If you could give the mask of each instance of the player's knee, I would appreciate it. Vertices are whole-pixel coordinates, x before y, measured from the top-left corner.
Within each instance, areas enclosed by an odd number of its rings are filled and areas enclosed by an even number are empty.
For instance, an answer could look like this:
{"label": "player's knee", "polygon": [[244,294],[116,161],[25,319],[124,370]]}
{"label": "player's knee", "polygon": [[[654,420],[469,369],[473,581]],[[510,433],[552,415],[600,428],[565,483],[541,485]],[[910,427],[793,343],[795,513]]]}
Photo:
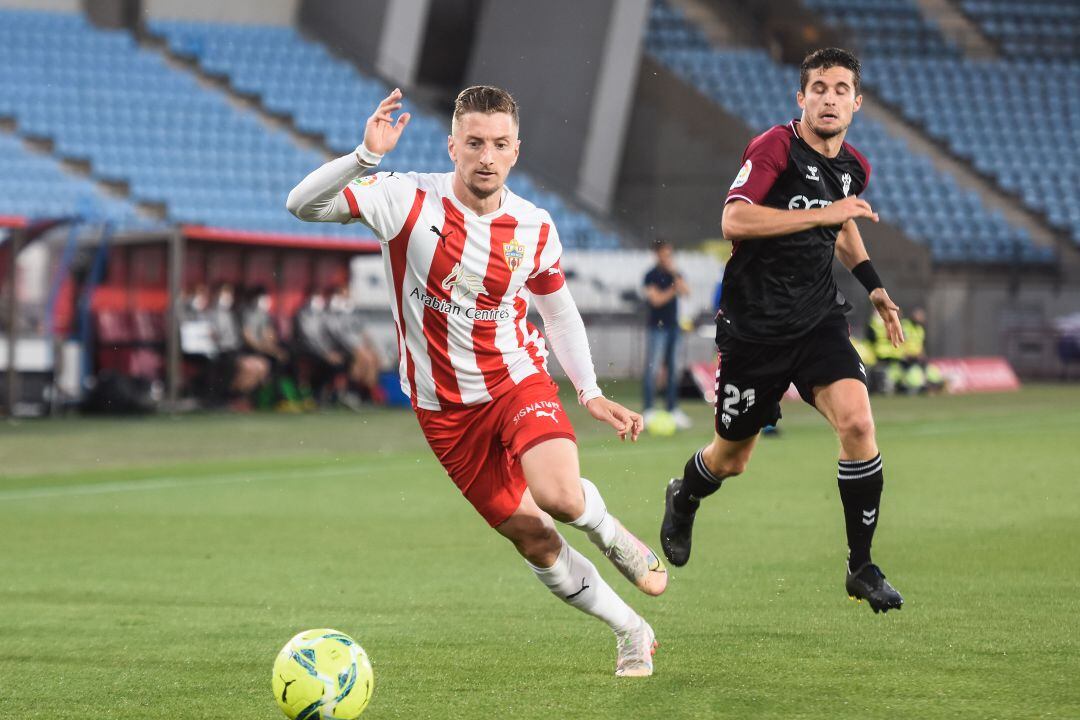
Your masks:
{"label": "player's knee", "polygon": [[858,443],[874,440],[875,427],[872,417],[869,413],[853,413],[841,417],[837,424],[837,432],[843,442]]}
{"label": "player's knee", "polygon": [[584,499],[580,491],[569,490],[550,495],[537,502],[542,509],[560,522],[570,522],[580,517],[585,512]]}
{"label": "player's knee", "polygon": [[562,548],[562,540],[556,529],[549,524],[538,520],[534,523],[530,523],[528,527],[514,539],[514,543],[520,554],[529,562],[539,567],[550,567],[555,561]]}

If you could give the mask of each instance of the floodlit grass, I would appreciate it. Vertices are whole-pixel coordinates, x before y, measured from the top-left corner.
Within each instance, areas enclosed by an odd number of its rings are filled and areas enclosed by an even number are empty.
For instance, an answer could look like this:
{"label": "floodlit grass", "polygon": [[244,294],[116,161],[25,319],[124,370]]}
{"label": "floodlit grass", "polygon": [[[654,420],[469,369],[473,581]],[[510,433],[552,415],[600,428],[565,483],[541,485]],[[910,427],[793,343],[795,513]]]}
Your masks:
{"label": "floodlit grass", "polygon": [[[358,638],[374,660],[377,690],[365,718],[1074,718],[1079,716],[1080,387],[1052,386],[1005,395],[874,400],[887,481],[874,557],[908,600],[903,611],[881,616],[849,601],[843,590],[844,531],[835,478],[836,441],[811,409],[787,403],[782,438],[764,438],[746,475],[728,483],[699,513],[693,558],[658,600],[639,595],[573,528],[564,533],[655,628],[661,644],[653,679],[614,679],[614,640],[607,629],[549,596],[506,542],[490,531],[444,476],[407,411],[319,415],[39,421],[0,425],[0,522],[5,530],[0,588],[0,718],[276,718],[269,672],[278,647],[301,629],[332,626]],[[569,408],[581,439],[583,472],[600,486],[613,513],[655,545],[665,482],[711,433],[711,409],[690,407],[696,430],[623,446],[576,408]]]}

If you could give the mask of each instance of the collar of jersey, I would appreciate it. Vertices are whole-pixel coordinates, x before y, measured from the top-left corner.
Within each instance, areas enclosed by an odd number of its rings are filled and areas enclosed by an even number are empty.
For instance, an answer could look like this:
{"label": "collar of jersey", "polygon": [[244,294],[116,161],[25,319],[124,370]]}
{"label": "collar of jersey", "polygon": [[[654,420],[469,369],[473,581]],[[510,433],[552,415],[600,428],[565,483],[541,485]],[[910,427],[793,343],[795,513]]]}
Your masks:
{"label": "collar of jersey", "polygon": [[837,156],[831,158],[824,155],[811,146],[802,137],[798,129],[801,124],[798,118],[793,118],[788,126],[792,131],[795,138],[808,150],[824,160],[830,162],[839,159],[845,151],[847,143],[846,139],[842,144]]}
{"label": "collar of jersey", "polygon": [[499,207],[489,213],[482,215],[478,215],[459,200],[454,192],[452,182],[452,174],[446,195],[454,206],[467,215],[483,220],[493,219],[508,213],[508,208],[512,201],[512,199],[516,197],[505,184],[502,189],[503,193]]}

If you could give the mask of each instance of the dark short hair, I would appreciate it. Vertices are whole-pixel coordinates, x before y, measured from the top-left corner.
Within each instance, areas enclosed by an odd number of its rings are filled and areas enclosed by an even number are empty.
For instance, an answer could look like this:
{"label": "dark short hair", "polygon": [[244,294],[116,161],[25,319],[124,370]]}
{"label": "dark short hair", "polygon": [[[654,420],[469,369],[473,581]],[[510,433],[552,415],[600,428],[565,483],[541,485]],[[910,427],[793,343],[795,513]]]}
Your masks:
{"label": "dark short hair", "polygon": [[518,104],[508,91],[494,86],[478,85],[469,87],[461,91],[455,100],[453,118],[454,123],[459,121],[462,116],[468,113],[477,112],[486,114],[507,113],[512,117],[515,125],[519,125]]}
{"label": "dark short hair", "polygon": [[671,244],[668,240],[662,238],[658,238],[653,241],[652,246],[652,251],[659,253],[662,249],[667,248],[673,248]]}
{"label": "dark short hair", "polygon": [[854,83],[854,92],[859,93],[861,81],[861,64],[857,57],[849,51],[839,48],[831,47],[817,50],[806,56],[800,67],[800,91],[805,92],[809,79],[810,71],[818,69],[825,70],[834,67],[842,67],[852,71]]}

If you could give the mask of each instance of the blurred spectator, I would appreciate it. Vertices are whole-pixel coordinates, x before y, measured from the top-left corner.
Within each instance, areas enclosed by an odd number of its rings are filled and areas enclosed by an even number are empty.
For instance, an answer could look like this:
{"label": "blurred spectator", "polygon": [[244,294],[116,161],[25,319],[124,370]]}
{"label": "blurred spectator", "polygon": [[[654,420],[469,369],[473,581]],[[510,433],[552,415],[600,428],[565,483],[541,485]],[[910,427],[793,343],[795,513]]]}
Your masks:
{"label": "blurred spectator", "polygon": [[870,383],[872,387],[878,388],[883,394],[891,394],[897,390],[902,380],[903,370],[901,365],[902,353],[900,349],[893,346],[888,336],[883,320],[877,312],[872,312],[867,331],[867,338],[875,358],[875,363],[870,370],[874,376]]}
{"label": "blurred spectator", "polygon": [[689,295],[689,287],[675,265],[673,247],[664,240],[657,240],[654,244],[657,264],[646,273],[643,282],[647,308],[645,373],[643,387],[643,414],[646,427],[655,415],[653,407],[656,390],[656,380],[662,355],[665,369],[665,392],[666,410],[671,413],[678,428],[685,429],[691,427],[691,421],[677,405],[678,375],[676,364],[677,352],[681,332],[678,322],[678,297]]}
{"label": "blurred spectator", "polygon": [[[346,360],[350,385],[361,399],[382,403],[385,399],[379,383],[380,359],[376,346],[366,331],[364,322],[347,286],[339,286],[333,290],[328,303],[327,327],[331,338]],[[352,397],[347,395],[346,404],[352,406]]]}
{"label": "blurred spectator", "polygon": [[925,329],[926,315],[924,308],[916,307],[908,317],[903,318],[901,322],[906,339],[900,348],[902,374],[900,380],[900,388],[909,394],[940,391],[945,384],[939,369],[928,361],[925,350],[926,327]]}
{"label": "blurred spectator", "polygon": [[293,370],[290,353],[280,340],[271,311],[272,299],[266,287],[258,286],[251,291],[249,301],[243,311],[241,318],[241,332],[245,348],[265,359],[269,364],[270,383],[264,384],[259,400],[259,405],[265,407],[273,405],[279,410],[295,411],[300,409],[301,397],[292,378]]}
{"label": "blurred spectator", "polygon": [[1068,379],[1070,375],[1070,369],[1075,364],[1080,364],[1080,313],[1055,318],[1054,325],[1057,338],[1057,350],[1059,359],[1062,364],[1062,379]]}
{"label": "blurred spectator", "polygon": [[218,288],[212,305],[207,312],[217,352],[215,367],[215,379],[223,387],[227,388],[227,395],[234,400],[242,398],[247,403],[251,393],[266,383],[270,374],[270,362],[257,354],[244,353],[241,333],[234,306],[234,291],[231,284],[225,283]]}
{"label": "blurred spectator", "polygon": [[312,394],[321,405],[338,398],[334,385],[335,377],[346,370],[345,356],[338,348],[330,332],[325,298],[319,291],[312,291],[294,318],[293,341],[300,366],[299,381],[302,388],[310,388]]}
{"label": "blurred spectator", "polygon": [[212,302],[208,286],[200,283],[183,302],[180,330],[182,355],[191,372],[191,385],[194,394],[201,402],[214,406],[230,404],[237,409],[250,407],[250,394],[266,381],[269,373],[269,363],[257,356],[241,353],[240,335],[233,309],[233,289],[227,284],[220,286]]}

